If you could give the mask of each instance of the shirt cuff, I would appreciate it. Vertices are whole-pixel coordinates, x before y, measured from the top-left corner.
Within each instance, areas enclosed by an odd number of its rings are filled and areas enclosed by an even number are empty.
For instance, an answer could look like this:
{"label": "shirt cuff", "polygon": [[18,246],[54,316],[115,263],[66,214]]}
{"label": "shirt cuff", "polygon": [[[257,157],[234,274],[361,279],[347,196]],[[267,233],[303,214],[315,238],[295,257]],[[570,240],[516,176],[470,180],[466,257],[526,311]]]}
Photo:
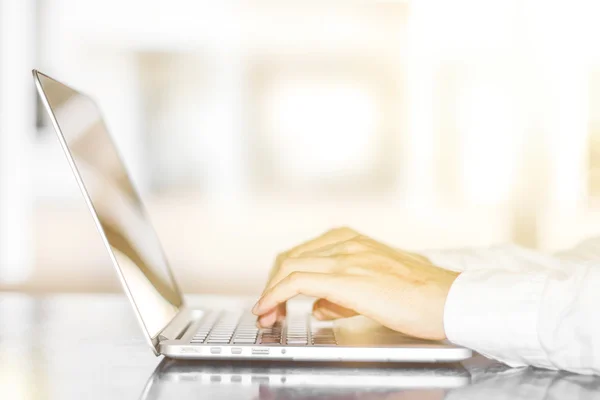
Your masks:
{"label": "shirt cuff", "polygon": [[496,269],[466,271],[460,274],[454,282],[450,290],[445,304],[444,325],[447,339],[455,344],[472,349],[488,357],[496,359],[514,367],[542,363],[546,358],[539,339],[537,326],[541,300],[547,276],[541,272],[522,273]]}

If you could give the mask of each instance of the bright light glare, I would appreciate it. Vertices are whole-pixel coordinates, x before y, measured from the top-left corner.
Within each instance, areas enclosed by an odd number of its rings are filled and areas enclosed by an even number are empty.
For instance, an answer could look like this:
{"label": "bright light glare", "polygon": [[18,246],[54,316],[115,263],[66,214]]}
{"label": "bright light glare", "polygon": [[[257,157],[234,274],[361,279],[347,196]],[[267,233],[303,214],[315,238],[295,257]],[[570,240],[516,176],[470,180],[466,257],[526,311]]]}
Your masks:
{"label": "bright light glare", "polygon": [[409,135],[407,156],[403,164],[403,174],[409,190],[407,200],[414,205],[428,207],[433,200],[435,192],[434,181],[434,156],[433,151],[435,147],[433,106],[433,73],[431,63],[422,60],[409,63],[408,68],[407,93],[408,105],[408,131]]}
{"label": "bright light glare", "polygon": [[517,142],[515,134],[515,116],[511,107],[510,94],[497,85],[487,82],[472,86],[459,100],[458,107],[458,124],[463,136],[462,140],[463,146],[462,171],[466,201],[477,204],[499,204],[508,200],[513,182],[516,157]]}
{"label": "bright light glare", "polygon": [[336,81],[293,80],[283,82],[273,87],[268,97],[268,126],[281,175],[298,181],[313,180],[326,176],[336,176],[356,173],[366,169],[374,161],[378,122],[376,101],[372,93],[362,85],[346,81]]}
{"label": "bright light glare", "polygon": [[0,283],[19,283],[25,281],[32,272],[33,256],[33,235],[31,230],[32,218],[32,189],[29,183],[29,175],[32,162],[29,137],[33,137],[33,106],[30,69],[32,58],[31,47],[33,31],[28,23],[28,17],[34,15],[33,2],[0,1],[0,58],[2,62],[0,70],[0,103],[3,107],[0,111]]}

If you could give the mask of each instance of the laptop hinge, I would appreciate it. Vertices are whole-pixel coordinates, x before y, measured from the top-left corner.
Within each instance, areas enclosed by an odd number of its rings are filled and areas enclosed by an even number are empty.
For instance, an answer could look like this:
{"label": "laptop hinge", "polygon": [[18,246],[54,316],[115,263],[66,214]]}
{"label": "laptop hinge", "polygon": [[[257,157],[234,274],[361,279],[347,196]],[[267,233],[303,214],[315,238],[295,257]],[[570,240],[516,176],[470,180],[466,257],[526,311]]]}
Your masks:
{"label": "laptop hinge", "polygon": [[175,340],[180,339],[189,327],[193,319],[193,312],[185,308],[179,310],[179,313],[173,319],[157,336],[160,341],[169,340]]}

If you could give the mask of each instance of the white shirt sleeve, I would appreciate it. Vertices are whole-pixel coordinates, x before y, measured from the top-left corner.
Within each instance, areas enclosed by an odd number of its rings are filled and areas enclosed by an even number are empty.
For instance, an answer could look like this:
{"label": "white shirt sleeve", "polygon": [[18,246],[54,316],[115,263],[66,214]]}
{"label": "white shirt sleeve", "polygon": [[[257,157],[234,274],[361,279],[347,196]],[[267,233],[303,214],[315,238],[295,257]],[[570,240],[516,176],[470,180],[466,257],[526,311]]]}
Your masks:
{"label": "white shirt sleeve", "polygon": [[488,357],[499,360],[511,366],[531,365],[551,369],[559,369],[588,374],[600,374],[600,266],[600,237],[585,242],[571,251],[549,256],[512,245],[478,249],[421,252],[435,264],[445,268],[461,272],[451,288],[445,306],[444,323],[447,337],[453,343],[470,348]]}

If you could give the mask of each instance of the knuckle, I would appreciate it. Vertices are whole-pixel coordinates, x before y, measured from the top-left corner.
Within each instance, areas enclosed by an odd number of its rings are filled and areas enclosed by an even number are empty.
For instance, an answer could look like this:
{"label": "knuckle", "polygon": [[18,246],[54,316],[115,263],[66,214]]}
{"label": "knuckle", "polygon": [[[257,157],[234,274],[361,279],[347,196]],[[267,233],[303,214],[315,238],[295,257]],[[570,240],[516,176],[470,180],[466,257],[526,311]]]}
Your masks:
{"label": "knuckle", "polygon": [[371,246],[374,242],[370,237],[360,234],[355,238],[355,240],[366,248]]}
{"label": "knuckle", "polygon": [[364,275],[365,273],[365,268],[358,266],[353,266],[355,265],[347,267],[344,272],[350,275]]}
{"label": "knuckle", "polygon": [[275,259],[277,264],[279,264],[285,260],[288,256],[288,252],[283,252],[279,254],[278,254]]}
{"label": "knuckle", "polygon": [[357,276],[374,276],[377,274],[377,270],[370,268],[362,266],[353,265],[353,266],[348,267],[345,271],[348,275]]}
{"label": "knuckle", "polygon": [[283,272],[291,272],[291,270],[293,270],[295,263],[293,258],[285,258],[287,259],[283,259],[280,264],[280,271]]}
{"label": "knuckle", "polygon": [[357,232],[349,227],[345,226],[341,226],[343,227],[338,227],[331,230],[330,232],[334,233],[343,234],[357,234]]}
{"label": "knuckle", "polygon": [[303,247],[299,247],[299,248],[294,249],[286,253],[282,260],[288,258],[293,257],[297,257],[301,255],[305,250]]}
{"label": "knuckle", "polygon": [[300,281],[302,277],[302,275],[301,273],[297,271],[294,271],[289,274],[287,279],[291,282],[294,283],[296,283]]}
{"label": "knuckle", "polygon": [[346,242],[341,242],[343,243],[338,243],[331,245],[328,249],[323,252],[324,255],[329,256],[336,257],[347,252],[348,247]]}
{"label": "knuckle", "polygon": [[345,250],[348,252],[358,252],[363,251],[366,247],[364,243],[359,240],[355,239],[354,239],[347,241],[345,244]]}
{"label": "knuckle", "polygon": [[343,254],[338,254],[333,256],[333,257],[337,262],[339,267],[340,262],[341,263],[343,263],[352,259],[353,257],[353,255],[347,254],[341,253]]}

